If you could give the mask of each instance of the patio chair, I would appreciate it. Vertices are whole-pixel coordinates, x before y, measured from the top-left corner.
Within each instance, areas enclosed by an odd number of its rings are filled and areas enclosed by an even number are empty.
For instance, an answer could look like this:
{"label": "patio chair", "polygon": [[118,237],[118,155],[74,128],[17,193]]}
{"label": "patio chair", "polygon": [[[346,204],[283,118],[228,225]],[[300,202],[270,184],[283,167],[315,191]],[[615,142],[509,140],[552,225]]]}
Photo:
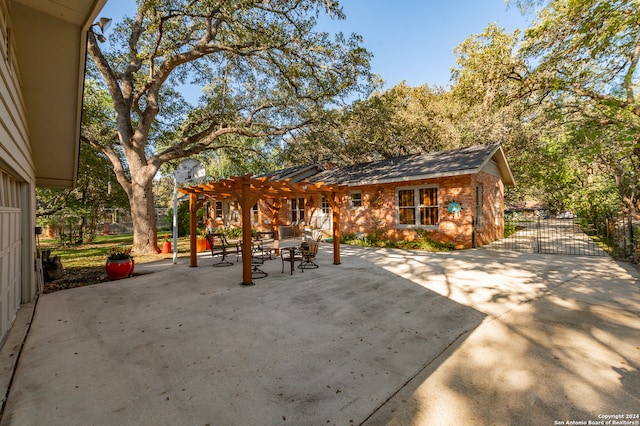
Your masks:
{"label": "patio chair", "polygon": [[240,261],[239,260],[242,254],[242,244],[240,240],[235,240],[229,241],[224,233],[215,233],[212,235],[219,237],[222,241],[222,242],[226,249],[227,254],[236,253],[236,261]]}
{"label": "patio chair", "polygon": [[252,277],[256,279],[263,278],[269,275],[260,268],[264,263],[264,261],[270,259],[265,255],[264,244],[253,244],[252,249],[252,256],[251,260],[252,270]]}
{"label": "patio chair", "polygon": [[308,269],[314,269],[320,267],[313,261],[316,259],[318,251],[319,243],[317,240],[311,240],[306,242],[306,247],[301,246],[301,255],[302,259],[300,265],[298,266],[301,270]]}
{"label": "patio chair", "polygon": [[215,267],[231,266],[234,264],[225,259],[229,252],[223,234],[210,234],[206,233],[205,236],[209,244],[211,251],[212,258],[213,257],[220,254],[221,258],[219,262],[212,265]]}
{"label": "patio chair", "polygon": [[267,235],[272,235],[272,232],[258,232],[257,238],[252,240],[252,252],[253,256],[261,256],[265,260],[270,260],[275,258],[272,255],[272,247],[274,240],[271,238],[267,237]]}

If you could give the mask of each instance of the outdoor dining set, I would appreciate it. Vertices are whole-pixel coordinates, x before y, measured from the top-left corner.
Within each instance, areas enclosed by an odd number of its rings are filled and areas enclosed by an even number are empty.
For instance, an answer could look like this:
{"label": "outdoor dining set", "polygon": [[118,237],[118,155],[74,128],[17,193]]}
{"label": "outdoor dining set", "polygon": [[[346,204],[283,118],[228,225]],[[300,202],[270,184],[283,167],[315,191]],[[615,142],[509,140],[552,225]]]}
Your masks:
{"label": "outdoor dining set", "polygon": [[[302,273],[306,269],[319,268],[315,262],[322,234],[320,233],[314,236],[294,237],[291,226],[281,226],[278,232],[278,239],[273,231],[263,232],[257,232],[251,241],[251,254],[252,276],[255,280],[269,275],[261,269],[265,261],[281,258],[283,274],[285,271],[285,265],[289,265],[290,275],[296,270],[296,263],[298,263],[297,267]],[[223,232],[213,232],[205,234],[213,257],[219,257],[219,260],[212,266],[217,267],[233,266],[233,262],[229,261],[229,256],[235,254],[237,263],[242,257],[242,241],[229,240]]]}

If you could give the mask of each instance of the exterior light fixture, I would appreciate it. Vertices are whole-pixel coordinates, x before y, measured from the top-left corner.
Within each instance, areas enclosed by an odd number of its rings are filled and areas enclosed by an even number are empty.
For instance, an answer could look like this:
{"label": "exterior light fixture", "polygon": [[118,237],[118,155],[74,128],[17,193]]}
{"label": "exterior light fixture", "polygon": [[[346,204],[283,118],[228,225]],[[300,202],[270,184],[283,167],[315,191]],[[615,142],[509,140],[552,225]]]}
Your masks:
{"label": "exterior light fixture", "polygon": [[[97,27],[100,29],[100,34],[96,34],[96,36],[99,42],[103,43],[106,41],[106,37],[104,36],[104,32],[106,31],[110,24],[112,20],[112,19],[104,17],[101,17],[98,22],[94,23],[90,28]],[[92,28],[91,31],[93,32]]]}

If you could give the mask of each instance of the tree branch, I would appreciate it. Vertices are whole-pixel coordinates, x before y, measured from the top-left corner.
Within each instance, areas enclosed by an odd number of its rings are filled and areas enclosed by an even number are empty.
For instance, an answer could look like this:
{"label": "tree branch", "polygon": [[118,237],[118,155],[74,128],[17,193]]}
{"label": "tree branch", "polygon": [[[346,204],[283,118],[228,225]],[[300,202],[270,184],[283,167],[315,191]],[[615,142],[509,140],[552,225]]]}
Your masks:
{"label": "tree branch", "polygon": [[107,60],[103,54],[99,46],[95,35],[92,29],[88,30],[87,45],[87,50],[103,78],[113,100],[116,114],[117,127],[126,131],[126,134],[122,135],[120,142],[124,145],[129,143],[129,139],[133,132],[130,119],[128,104],[122,92],[118,83],[118,78]]}
{"label": "tree branch", "polygon": [[111,162],[113,166],[116,177],[118,181],[130,198],[132,189],[130,181],[127,179],[123,165],[118,155],[111,146],[99,143],[93,135],[85,126],[81,126],[80,140],[90,145],[96,149],[104,153]]}

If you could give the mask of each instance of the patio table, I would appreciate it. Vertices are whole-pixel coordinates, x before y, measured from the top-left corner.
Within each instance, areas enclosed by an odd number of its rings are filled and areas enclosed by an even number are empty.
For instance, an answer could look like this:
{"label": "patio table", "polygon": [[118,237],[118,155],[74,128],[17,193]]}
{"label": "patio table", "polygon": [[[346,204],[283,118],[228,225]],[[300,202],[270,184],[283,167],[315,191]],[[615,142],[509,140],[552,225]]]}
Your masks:
{"label": "patio table", "polygon": [[[290,264],[290,271],[291,275],[295,269],[295,252],[299,247],[303,240],[293,239],[288,239],[283,241],[279,240],[274,240],[267,243],[263,244],[263,248],[269,251],[269,253],[274,252],[278,250],[282,251],[285,250],[289,252],[288,260]],[[275,242],[278,241],[278,243]]]}

